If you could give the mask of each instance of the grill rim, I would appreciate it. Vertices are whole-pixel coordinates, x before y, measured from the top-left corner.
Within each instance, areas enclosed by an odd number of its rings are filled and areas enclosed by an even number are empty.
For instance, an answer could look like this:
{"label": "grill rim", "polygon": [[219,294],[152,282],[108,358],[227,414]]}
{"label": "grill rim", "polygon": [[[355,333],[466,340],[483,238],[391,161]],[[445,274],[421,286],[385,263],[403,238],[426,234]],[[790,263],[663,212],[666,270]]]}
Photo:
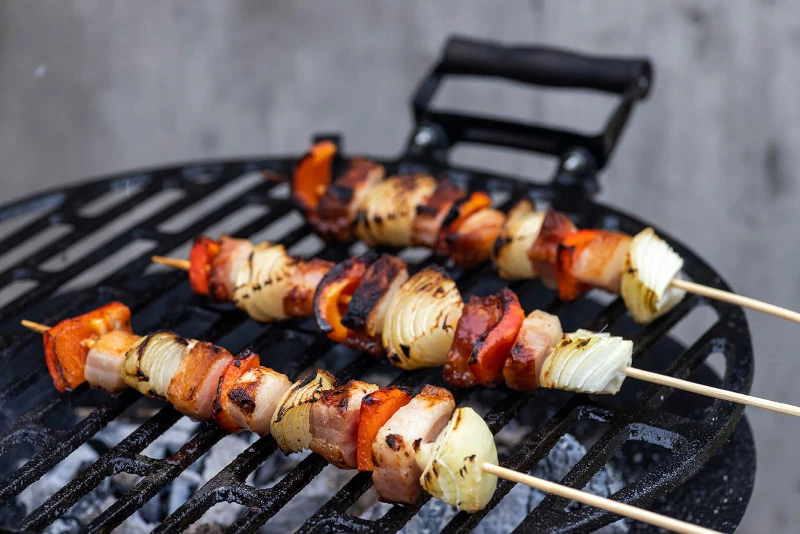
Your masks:
{"label": "grill rim", "polygon": [[[268,168],[276,167],[285,170],[295,158],[280,158],[276,159],[260,157],[252,159],[213,160],[185,165],[178,165],[166,167],[157,167],[147,171],[135,171],[116,174],[106,178],[97,179],[82,185],[78,185],[62,190],[53,190],[28,197],[0,208],[0,222],[9,218],[8,214],[16,210],[15,214],[20,214],[20,206],[36,206],[40,204],[42,199],[46,200],[57,195],[62,195],[62,205],[55,209],[56,213],[66,207],[73,210],[77,209],[76,205],[68,206],[70,198],[83,190],[98,191],[93,197],[85,199],[83,204],[90,202],[105,192],[112,189],[112,184],[149,173],[151,183],[145,189],[151,186],[159,177],[167,183],[171,180],[168,176],[175,175],[184,177],[170,185],[159,187],[158,190],[185,184],[187,173],[211,169],[215,169],[220,172],[229,166],[234,167],[224,173],[236,178],[247,172],[263,169],[266,164],[271,164]],[[571,203],[560,197],[557,190],[546,184],[538,184],[521,181],[507,175],[486,171],[457,167],[433,165],[427,166],[434,173],[448,172],[465,174],[472,179],[504,184],[514,190],[521,188],[530,191],[534,191],[534,198],[552,201],[557,208],[562,204],[569,206]],[[750,355],[749,372],[742,374],[740,370],[735,378],[741,389],[734,390],[748,391],[752,380],[752,346],[745,316],[740,308],[726,308],[723,304],[712,302],[707,302],[718,312],[717,325],[727,321],[726,329],[733,329],[741,339],[736,345]],[[692,265],[698,265],[697,269],[706,270],[713,275],[713,280],[706,280],[702,278],[697,278],[697,273],[690,273],[694,279],[704,283],[712,283],[724,289],[728,289],[728,284],[707,264],[681,243],[667,234],[659,231],[660,235],[669,241],[684,258],[691,258]],[[599,218],[609,215],[627,219],[635,224],[644,225],[641,220],[615,208],[612,208],[592,201],[593,210],[590,215]],[[717,436],[717,440],[723,442],[732,431],[744,408],[739,406],[728,410],[723,410],[718,415],[728,415],[732,423],[728,425],[729,430],[723,437]],[[15,235],[23,232],[36,224],[42,219],[52,220],[53,214],[46,213],[4,239],[3,243]],[[388,161],[377,158],[371,158],[386,164],[390,168],[410,165],[416,167],[422,164],[418,162]],[[594,524],[601,520],[599,516],[609,516],[604,512],[596,511],[595,518],[586,519]],[[176,273],[176,277],[169,277],[177,282],[167,284],[172,287],[181,283],[184,275]],[[89,253],[86,257],[90,257],[111,243],[107,243],[97,250]],[[224,185],[224,180],[217,179],[217,187]],[[217,188],[213,188],[202,196],[204,197],[212,193]],[[37,336],[31,335],[26,343],[31,342]],[[469,528],[469,522],[464,522],[461,526]],[[714,409],[719,410],[721,405],[718,401]],[[226,203],[236,202],[241,196]],[[117,273],[112,273],[108,278],[113,278]],[[307,229],[305,224],[296,233],[303,229]],[[187,233],[188,229],[184,230],[178,234]],[[201,223],[194,223],[190,228]],[[681,318],[690,312],[686,311]],[[708,457],[715,451],[710,451]],[[371,523],[373,529],[376,523]],[[178,242],[184,241],[176,238]],[[13,265],[9,270],[14,270]],[[287,208],[287,212],[293,208]],[[742,338],[746,343],[742,344]],[[633,503],[637,501],[625,501]],[[728,365],[729,371],[732,366]],[[4,439],[0,443],[5,443]]]}

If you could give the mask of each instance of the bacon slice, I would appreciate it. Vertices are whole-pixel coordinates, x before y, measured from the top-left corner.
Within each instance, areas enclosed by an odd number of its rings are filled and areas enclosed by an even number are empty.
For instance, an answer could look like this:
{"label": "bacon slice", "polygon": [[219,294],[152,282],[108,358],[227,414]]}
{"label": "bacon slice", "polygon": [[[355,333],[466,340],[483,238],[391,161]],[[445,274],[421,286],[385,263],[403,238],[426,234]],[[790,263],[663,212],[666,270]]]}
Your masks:
{"label": "bacon slice", "polygon": [[101,336],[92,346],[87,353],[85,368],[85,379],[93,387],[101,389],[111,393],[119,392],[127,387],[122,377],[122,366],[125,360],[126,354],[130,347],[139,340],[140,336],[121,330],[113,330]]}
{"label": "bacon slice", "polygon": [[362,398],[358,427],[357,460],[357,466],[360,471],[372,471],[374,467],[372,455],[372,444],[379,431],[396,412],[411,401],[412,397],[411,389],[404,386],[390,386],[373,392]]}
{"label": "bacon slice", "polygon": [[383,166],[365,159],[355,158],[349,164],[347,169],[343,175],[339,177],[326,189],[317,206],[317,215],[313,223],[314,227],[323,238],[330,241],[350,242],[353,238],[353,227],[359,207],[368,190],[384,178],[385,172]]}
{"label": "bacon slice", "polygon": [[202,295],[209,295],[209,290],[211,263],[220,250],[220,244],[216,240],[203,236],[199,236],[195,241],[191,249],[189,256],[190,263],[189,276],[190,288],[194,293]]}
{"label": "bacon slice", "polygon": [[198,342],[181,361],[176,372],[171,379],[167,393],[167,399],[179,412],[195,419],[206,421],[214,419],[214,403],[220,379],[233,359],[232,355],[225,349],[207,342]]}
{"label": "bacon slice", "polygon": [[503,369],[503,376],[507,386],[514,390],[532,392],[539,386],[539,378],[544,361],[563,337],[563,331],[558,317],[540,310],[535,310],[528,315],[523,322],[509,357],[505,361]]}
{"label": "bacon slice", "polygon": [[222,411],[227,413],[238,427],[248,429],[262,436],[269,435],[271,419],[283,395],[288,391],[292,384],[286,375],[265,367],[261,366],[251,368],[239,377],[226,395],[222,397]]}
{"label": "bacon slice", "polygon": [[469,362],[474,348],[479,339],[499,322],[502,315],[502,305],[498,296],[492,295],[485,297],[481,297],[473,295],[464,307],[462,315],[458,322],[455,333],[454,340],[443,368],[444,380],[451,386],[464,388],[473,387],[477,383],[470,367]]}
{"label": "bacon slice", "polygon": [[299,261],[294,267],[291,274],[290,288],[284,298],[283,305],[286,314],[293,317],[309,317],[314,315],[313,301],[316,290],[324,276],[334,267],[335,263],[319,259],[313,259],[309,261]]}
{"label": "bacon slice", "polygon": [[492,209],[483,209],[468,217],[455,231],[448,234],[447,239],[449,255],[455,266],[466,269],[471,269],[489,260],[492,256],[495,245],[505,223],[506,217],[502,212]]}
{"label": "bacon slice", "polygon": [[297,165],[292,180],[292,198],[299,208],[308,216],[315,218],[318,205],[321,198],[331,182],[332,174],[332,163],[337,151],[335,143],[329,141],[322,141],[313,145],[308,152]]}
{"label": "bacon slice", "polygon": [[342,386],[321,392],[318,402],[312,405],[310,412],[310,426],[313,437],[310,444],[310,449],[322,456],[332,464],[339,468],[346,469],[352,469],[357,467],[356,455],[358,438],[358,431],[362,400],[367,395],[377,390],[378,386],[355,380],[351,380]]}
{"label": "bacon slice", "polygon": [[113,330],[122,330],[130,333],[130,309],[120,302],[112,302],[89,313],[62,321],[43,333],[45,358],[48,370],[58,391],[73,390],[85,381],[85,368],[88,351],[92,343],[104,334]]}
{"label": "bacon slice", "polygon": [[372,447],[374,466],[372,479],[381,500],[385,502],[411,505],[417,502],[422,492],[420,481],[422,469],[417,463],[415,453],[421,444],[433,442],[448,422],[455,409],[455,402],[451,393],[443,388],[427,385],[406,405],[397,410],[377,434]]}
{"label": "bacon slice", "polygon": [[[412,244],[429,248],[436,249],[441,231],[449,214],[454,213],[453,217],[458,216],[458,210],[451,210],[455,204],[466,196],[466,192],[446,178],[440,178],[433,194],[424,204],[417,207],[416,214],[413,221],[412,232]],[[462,203],[458,206],[466,210]]]}
{"label": "bacon slice", "polygon": [[348,306],[341,301],[345,295],[353,295],[370,265],[374,263],[380,256],[372,250],[361,256],[348,259],[337,265],[326,274],[320,282],[314,298],[314,310],[318,329],[332,340],[358,348],[376,356],[381,354],[383,349],[380,340],[368,335],[364,332],[350,329],[341,322]]}
{"label": "bacon slice", "polygon": [[213,406],[214,418],[217,424],[224,430],[230,433],[237,432],[246,428],[239,424],[230,412],[222,409],[222,399],[226,397],[239,378],[247,371],[260,365],[260,360],[259,355],[249,349],[245,349],[244,351],[236,355],[228,364],[218,380]]}
{"label": "bacon slice", "polygon": [[545,214],[544,220],[540,229],[538,236],[529,252],[529,258],[533,264],[536,275],[540,277],[545,286],[552,289],[556,289],[558,285],[557,278],[557,260],[559,244],[569,235],[577,231],[576,225],[564,214],[554,210],[548,210]]}
{"label": "bacon slice", "polygon": [[504,288],[498,293],[497,298],[501,304],[502,314],[498,322],[483,334],[479,338],[474,347],[469,362],[469,367],[476,381],[481,384],[496,384],[502,381],[502,369],[521,327],[525,316],[516,294],[508,288]]}
{"label": "bacon slice", "polygon": [[223,234],[220,239],[219,251],[212,260],[209,275],[209,294],[211,298],[219,302],[232,301],[237,283],[237,275],[248,261],[253,250],[253,246],[250,240],[234,238]]}
{"label": "bacon slice", "polygon": [[409,277],[406,263],[401,259],[395,256],[387,254],[382,254],[367,267],[341,320],[342,324],[351,330],[362,332],[378,341],[382,332],[385,317],[389,303],[399,288]]}

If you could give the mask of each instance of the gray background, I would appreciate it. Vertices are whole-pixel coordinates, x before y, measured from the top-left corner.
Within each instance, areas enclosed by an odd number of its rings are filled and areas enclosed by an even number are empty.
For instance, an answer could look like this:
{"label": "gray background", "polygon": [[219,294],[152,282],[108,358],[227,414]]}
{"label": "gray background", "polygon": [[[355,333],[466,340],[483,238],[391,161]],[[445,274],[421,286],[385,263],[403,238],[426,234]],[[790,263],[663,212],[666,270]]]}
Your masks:
{"label": "gray background", "polygon": [[[2,202],[108,172],[181,160],[248,154],[300,152],[314,131],[341,130],[352,152],[386,155],[397,154],[409,129],[408,96],[436,56],[446,36],[454,32],[515,42],[540,42],[599,53],[646,54],[653,59],[657,72],[654,94],[635,115],[603,180],[602,200],[653,221],[703,254],[742,293],[800,310],[796,238],[800,192],[796,172],[800,134],[800,64],[800,10],[788,0],[696,3],[687,1],[531,2],[360,2],[58,1],[0,1],[0,173]],[[759,468],[755,492],[742,532],[797,532],[800,524],[800,463],[796,462],[800,421],[748,408],[757,439]],[[447,87],[446,102],[520,118],[593,128],[598,126],[611,104],[608,98],[561,95],[494,84],[466,83]],[[751,312],[757,359],[755,395],[800,404],[798,345],[800,326]],[[540,178],[548,175],[549,164],[527,157],[460,151],[455,160]]]}

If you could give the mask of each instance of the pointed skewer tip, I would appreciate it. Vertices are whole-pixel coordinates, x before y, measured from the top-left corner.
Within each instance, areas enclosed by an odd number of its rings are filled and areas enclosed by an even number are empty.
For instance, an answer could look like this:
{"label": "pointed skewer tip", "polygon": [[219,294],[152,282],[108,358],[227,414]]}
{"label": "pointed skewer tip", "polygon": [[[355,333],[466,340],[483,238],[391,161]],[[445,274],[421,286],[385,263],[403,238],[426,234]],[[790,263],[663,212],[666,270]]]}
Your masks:
{"label": "pointed skewer tip", "polygon": [[21,325],[28,329],[39,333],[43,333],[49,329],[50,327],[46,325],[27,320],[21,320]]}

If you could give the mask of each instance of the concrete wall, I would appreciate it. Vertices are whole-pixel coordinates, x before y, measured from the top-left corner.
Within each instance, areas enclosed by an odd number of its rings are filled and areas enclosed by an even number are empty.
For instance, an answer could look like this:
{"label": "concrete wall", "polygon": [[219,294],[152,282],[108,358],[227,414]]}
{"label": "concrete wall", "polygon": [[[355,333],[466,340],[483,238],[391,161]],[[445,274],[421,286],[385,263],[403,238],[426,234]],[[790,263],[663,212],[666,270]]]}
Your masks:
{"label": "concrete wall", "polygon": [[[616,0],[610,2],[504,1],[268,2],[176,1],[73,1],[7,0],[0,3],[0,193],[2,202],[111,171],[197,158],[300,151],[313,131],[342,130],[350,151],[377,154],[396,154],[409,130],[408,97],[447,37],[454,32],[515,42],[540,42],[600,53],[647,54],[658,68],[654,94],[636,114],[603,180],[602,200],[651,220],[700,251],[740,292],[800,310],[797,234],[799,189],[796,169],[800,160],[800,100],[796,95],[800,82],[800,8],[789,0],[709,2]],[[796,459],[800,421],[749,409],[760,453],[757,486],[742,532],[797,532],[800,521],[800,467]],[[609,108],[609,99],[509,89],[498,84],[448,86],[446,102],[517,117],[596,128]],[[800,326],[751,313],[757,356],[755,394],[799,404]],[[530,158],[461,151],[456,160],[542,177],[547,166]]]}

